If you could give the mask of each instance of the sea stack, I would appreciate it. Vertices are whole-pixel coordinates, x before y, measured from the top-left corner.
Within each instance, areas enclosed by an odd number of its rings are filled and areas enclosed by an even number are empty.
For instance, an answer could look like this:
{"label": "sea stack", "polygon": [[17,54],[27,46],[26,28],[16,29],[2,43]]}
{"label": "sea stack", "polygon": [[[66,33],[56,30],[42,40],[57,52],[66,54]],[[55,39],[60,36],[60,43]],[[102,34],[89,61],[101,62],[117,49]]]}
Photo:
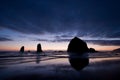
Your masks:
{"label": "sea stack", "polygon": [[70,42],[68,46],[67,52],[77,53],[80,54],[84,54],[84,53],[89,51],[89,48],[88,48],[86,43],[82,40],[76,37],[74,37]]}
{"label": "sea stack", "polygon": [[37,53],[43,52],[42,51],[41,44],[38,44],[37,47]]}
{"label": "sea stack", "polygon": [[92,53],[98,52],[93,48],[89,48],[89,52]]}
{"label": "sea stack", "polygon": [[69,55],[69,61],[71,65],[74,69],[78,71],[81,70],[89,64],[89,60],[88,55],[89,49],[86,43],[82,40],[76,37],[72,39],[69,44],[68,47],[67,51]]}
{"label": "sea stack", "polygon": [[20,52],[23,53],[24,53],[24,47],[23,45],[20,49]]}

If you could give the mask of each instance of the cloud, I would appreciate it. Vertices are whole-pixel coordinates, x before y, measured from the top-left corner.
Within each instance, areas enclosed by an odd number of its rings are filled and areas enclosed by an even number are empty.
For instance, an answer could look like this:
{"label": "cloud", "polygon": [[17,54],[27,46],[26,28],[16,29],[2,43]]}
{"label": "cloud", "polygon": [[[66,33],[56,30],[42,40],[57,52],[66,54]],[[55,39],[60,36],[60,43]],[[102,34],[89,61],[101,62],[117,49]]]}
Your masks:
{"label": "cloud", "polygon": [[35,39],[31,41],[47,41],[47,42],[51,40],[45,39]]}
{"label": "cloud", "polygon": [[[88,45],[88,43],[93,44],[104,46],[120,46],[120,40],[103,40],[105,39],[101,40],[89,40],[81,39],[84,40]],[[50,42],[68,42],[69,43],[72,38],[69,37],[69,38],[64,37],[66,38],[62,37],[59,36],[59,39],[58,37],[54,37],[56,38],[49,40],[51,39],[35,39],[32,41],[44,41],[47,42],[45,41]]]}
{"label": "cloud", "polygon": [[69,39],[55,39],[51,40],[47,39],[35,39],[31,41],[39,41],[52,42],[69,42],[71,40]]}
{"label": "cloud", "polygon": [[120,40],[84,40],[88,43],[91,43],[104,46],[120,46]]}
{"label": "cloud", "polygon": [[[22,33],[29,34],[37,34],[52,33],[56,34],[68,32],[73,33],[77,33],[77,36],[81,36],[100,37],[105,37],[120,38],[119,29],[120,31],[120,15],[119,17],[120,12],[120,8],[119,1],[109,0],[111,1],[106,0],[102,0],[98,1],[94,0],[90,1],[90,0],[48,0],[18,0],[20,1],[12,0],[13,1],[7,0],[1,0],[0,5],[1,9],[0,10],[0,28],[5,28],[14,30]],[[67,34],[67,36],[71,36],[69,35]],[[66,37],[65,35],[62,37]]]}
{"label": "cloud", "polygon": [[3,41],[12,41],[14,40],[4,37],[0,37],[0,42]]}

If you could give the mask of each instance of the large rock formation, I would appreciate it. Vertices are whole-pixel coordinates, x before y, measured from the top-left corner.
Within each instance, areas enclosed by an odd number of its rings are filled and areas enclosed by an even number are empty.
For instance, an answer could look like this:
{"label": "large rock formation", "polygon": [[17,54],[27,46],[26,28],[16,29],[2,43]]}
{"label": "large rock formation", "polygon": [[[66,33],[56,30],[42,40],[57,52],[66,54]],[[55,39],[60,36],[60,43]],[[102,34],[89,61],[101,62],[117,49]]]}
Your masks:
{"label": "large rock formation", "polygon": [[68,46],[67,52],[71,52],[75,53],[82,54],[89,51],[89,50],[86,43],[82,40],[76,37],[74,38],[73,38],[70,42]]}
{"label": "large rock formation", "polygon": [[71,65],[74,69],[78,71],[81,70],[89,64],[88,53],[86,52],[89,52],[89,48],[88,48],[86,43],[82,40],[76,37],[72,39],[69,44],[68,47],[67,51],[69,55],[69,61]]}
{"label": "large rock formation", "polygon": [[24,47],[23,45],[20,49],[20,52],[23,53],[24,53]]}
{"label": "large rock formation", "polygon": [[38,44],[37,47],[37,53],[43,52],[42,51],[41,44]]}

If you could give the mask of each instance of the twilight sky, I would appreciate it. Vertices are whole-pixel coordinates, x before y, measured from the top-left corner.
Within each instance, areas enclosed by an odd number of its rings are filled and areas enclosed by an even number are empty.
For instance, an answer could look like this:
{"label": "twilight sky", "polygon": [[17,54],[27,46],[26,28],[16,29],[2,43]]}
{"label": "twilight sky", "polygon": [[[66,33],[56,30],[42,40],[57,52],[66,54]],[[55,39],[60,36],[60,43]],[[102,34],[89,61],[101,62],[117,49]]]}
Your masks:
{"label": "twilight sky", "polygon": [[87,42],[89,47],[92,47],[98,50],[111,50],[120,47],[120,1],[118,0],[0,0],[0,50],[19,50],[20,47],[24,45],[27,51],[28,50],[36,50],[36,45],[41,42],[43,50],[66,50],[69,42],[74,36],[76,36],[86,41]]}

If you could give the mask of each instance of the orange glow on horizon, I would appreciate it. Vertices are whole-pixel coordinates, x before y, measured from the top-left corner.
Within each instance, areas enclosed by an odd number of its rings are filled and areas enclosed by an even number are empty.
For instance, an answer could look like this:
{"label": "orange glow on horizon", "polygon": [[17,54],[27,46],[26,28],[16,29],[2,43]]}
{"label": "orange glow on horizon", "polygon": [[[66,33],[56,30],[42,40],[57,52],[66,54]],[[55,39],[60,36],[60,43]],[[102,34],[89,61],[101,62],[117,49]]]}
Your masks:
{"label": "orange glow on horizon", "polygon": [[106,45],[108,46],[98,45],[92,44],[88,44],[88,47],[91,48],[95,48],[95,50],[102,51],[111,51],[115,49],[120,48],[120,46],[110,46]]}
{"label": "orange glow on horizon", "polygon": [[[18,41],[15,45],[15,42],[13,45],[12,43],[7,45],[2,45],[4,44],[0,45],[0,51],[19,51],[22,45],[23,46],[25,47],[25,51],[29,51],[28,50],[32,51],[36,51],[37,45],[39,43],[41,43],[42,47],[42,50],[61,50],[66,51],[67,49],[67,45],[68,47],[69,42],[58,42],[60,43],[56,42],[52,43],[54,42],[32,42],[28,43],[26,42],[19,44],[18,45]],[[120,48],[120,46],[104,46],[92,44],[88,44],[88,47],[91,48],[95,48],[95,50],[102,51],[111,51],[115,49]]]}

